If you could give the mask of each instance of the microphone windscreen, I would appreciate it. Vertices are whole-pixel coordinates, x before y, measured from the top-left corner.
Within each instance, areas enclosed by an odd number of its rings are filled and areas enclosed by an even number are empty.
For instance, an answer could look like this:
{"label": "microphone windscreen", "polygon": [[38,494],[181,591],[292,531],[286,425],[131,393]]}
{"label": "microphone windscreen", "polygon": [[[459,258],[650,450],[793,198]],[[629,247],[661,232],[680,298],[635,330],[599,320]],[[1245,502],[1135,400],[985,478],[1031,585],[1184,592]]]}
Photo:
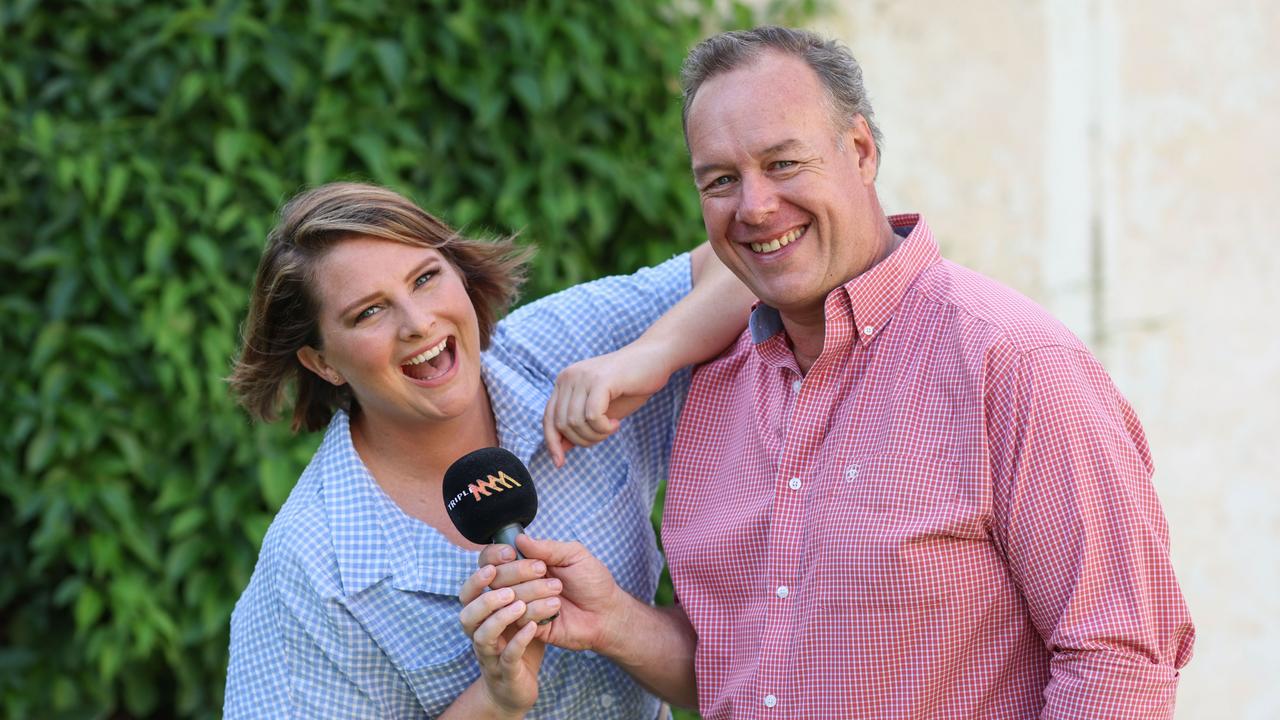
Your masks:
{"label": "microphone windscreen", "polygon": [[526,527],[531,523],[537,512],[537,496],[531,476],[523,463],[509,451],[494,446],[474,451],[455,461],[445,473],[443,483],[444,501],[448,515],[464,537],[476,544],[489,544],[500,529],[513,523]]}

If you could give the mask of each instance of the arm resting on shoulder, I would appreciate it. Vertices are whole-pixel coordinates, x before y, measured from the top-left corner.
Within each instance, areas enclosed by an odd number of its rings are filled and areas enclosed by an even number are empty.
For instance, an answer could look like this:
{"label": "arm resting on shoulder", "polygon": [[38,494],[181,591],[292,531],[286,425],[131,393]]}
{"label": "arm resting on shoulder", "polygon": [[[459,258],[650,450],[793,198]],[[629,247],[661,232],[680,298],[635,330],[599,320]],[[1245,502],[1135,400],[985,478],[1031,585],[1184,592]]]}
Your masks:
{"label": "arm resting on shoulder", "polygon": [[647,399],[665,385],[673,373],[686,366],[710,360],[730,345],[743,331],[755,296],[726,268],[704,243],[690,254],[692,290],[664,314],[637,339],[618,350],[573,364],[560,373],[544,415],[544,439],[556,465],[563,465],[565,451],[572,446],[589,446],[599,443],[618,429],[619,421],[639,408]]}

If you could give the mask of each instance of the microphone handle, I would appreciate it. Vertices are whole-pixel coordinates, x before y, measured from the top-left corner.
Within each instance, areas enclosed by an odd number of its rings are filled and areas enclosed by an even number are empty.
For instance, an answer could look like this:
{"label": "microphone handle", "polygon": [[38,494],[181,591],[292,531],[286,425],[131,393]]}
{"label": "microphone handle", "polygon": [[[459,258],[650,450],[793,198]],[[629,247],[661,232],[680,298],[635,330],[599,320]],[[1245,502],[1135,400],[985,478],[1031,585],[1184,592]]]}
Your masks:
{"label": "microphone handle", "polygon": [[524,559],[524,556],[516,549],[515,540],[516,536],[524,532],[524,528],[518,523],[511,523],[499,529],[494,535],[492,541],[495,544],[506,544],[512,546],[516,551],[517,559]]}

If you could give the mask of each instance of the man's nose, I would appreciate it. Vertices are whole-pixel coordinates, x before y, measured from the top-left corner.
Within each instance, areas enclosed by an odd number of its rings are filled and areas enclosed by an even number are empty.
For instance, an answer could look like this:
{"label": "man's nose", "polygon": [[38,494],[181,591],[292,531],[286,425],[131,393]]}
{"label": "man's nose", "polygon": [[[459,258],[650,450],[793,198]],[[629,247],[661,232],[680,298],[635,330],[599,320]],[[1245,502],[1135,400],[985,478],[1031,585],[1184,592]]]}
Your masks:
{"label": "man's nose", "polygon": [[742,178],[740,201],[736,214],[736,218],[739,222],[749,225],[758,225],[764,223],[778,208],[778,199],[773,184],[764,179]]}

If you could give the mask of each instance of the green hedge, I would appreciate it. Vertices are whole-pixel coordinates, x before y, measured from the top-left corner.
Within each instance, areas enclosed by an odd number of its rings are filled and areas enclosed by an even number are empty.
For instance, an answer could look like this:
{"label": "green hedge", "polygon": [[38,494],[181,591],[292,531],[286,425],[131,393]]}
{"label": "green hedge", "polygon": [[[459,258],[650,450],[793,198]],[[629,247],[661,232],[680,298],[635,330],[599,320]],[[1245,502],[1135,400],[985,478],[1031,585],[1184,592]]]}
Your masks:
{"label": "green hedge", "polygon": [[[254,267],[275,208],[303,186],[339,179],[365,179],[399,188],[452,223],[487,232],[516,232],[542,247],[527,295],[532,297],[577,281],[658,261],[699,241],[702,231],[681,138],[675,73],[688,45],[715,28],[753,23],[752,12],[709,0],[644,2],[388,2],[357,0],[294,2],[0,2],[0,378],[0,411],[7,420],[0,455],[0,715],[7,717],[215,717],[221,705],[230,611],[250,575],[262,535],[318,439],[290,436],[282,425],[252,426],[231,401],[224,383]],[[813,3],[794,2],[770,17],[793,21]]]}

